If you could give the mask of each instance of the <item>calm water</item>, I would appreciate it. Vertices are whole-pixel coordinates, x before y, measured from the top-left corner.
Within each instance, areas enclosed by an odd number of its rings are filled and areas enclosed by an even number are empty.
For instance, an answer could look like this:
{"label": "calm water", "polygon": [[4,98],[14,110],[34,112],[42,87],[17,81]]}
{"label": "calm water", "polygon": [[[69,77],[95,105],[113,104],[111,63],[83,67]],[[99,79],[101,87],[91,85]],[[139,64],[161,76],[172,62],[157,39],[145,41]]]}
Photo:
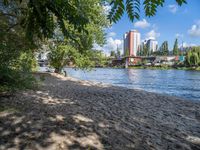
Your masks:
{"label": "calm water", "polygon": [[67,68],[68,75],[84,80],[96,81],[105,83],[109,83],[117,86],[121,86],[129,88],[142,89],[147,91],[165,94],[181,97],[188,99],[195,100],[200,100],[200,72],[196,71],[192,71],[172,70],[158,70],[136,69],[114,69],[106,68],[108,69],[100,68],[99,68],[89,72]]}

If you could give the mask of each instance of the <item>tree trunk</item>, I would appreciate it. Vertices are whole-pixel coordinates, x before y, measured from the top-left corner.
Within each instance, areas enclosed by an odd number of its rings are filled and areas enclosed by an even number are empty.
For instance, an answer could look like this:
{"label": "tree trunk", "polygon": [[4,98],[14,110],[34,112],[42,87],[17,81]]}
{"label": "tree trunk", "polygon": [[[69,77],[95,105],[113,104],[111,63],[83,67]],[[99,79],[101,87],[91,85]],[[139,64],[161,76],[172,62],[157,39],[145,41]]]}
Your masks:
{"label": "tree trunk", "polygon": [[59,68],[55,68],[55,71],[53,72],[60,74],[61,73],[61,69]]}

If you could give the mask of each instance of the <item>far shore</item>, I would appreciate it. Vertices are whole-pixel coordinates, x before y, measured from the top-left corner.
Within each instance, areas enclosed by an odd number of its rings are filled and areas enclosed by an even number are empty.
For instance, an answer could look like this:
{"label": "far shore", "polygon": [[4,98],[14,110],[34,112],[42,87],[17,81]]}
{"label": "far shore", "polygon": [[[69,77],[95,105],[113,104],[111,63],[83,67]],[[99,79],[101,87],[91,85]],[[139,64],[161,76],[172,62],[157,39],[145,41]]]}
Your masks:
{"label": "far shore", "polygon": [[[158,70],[184,70],[188,71],[186,70],[191,71],[200,71],[200,67],[180,67],[164,66],[130,66],[127,68],[125,69],[143,69]],[[116,66],[110,67],[107,66],[103,67],[93,67],[96,68],[106,68],[119,69],[123,69],[126,67],[122,66]],[[75,67],[71,67],[67,66],[66,68],[77,68]]]}
{"label": "far shore", "polygon": [[5,109],[0,111],[0,149],[14,149],[69,150],[82,150],[87,149],[104,150],[161,150],[172,150],[183,149],[187,150],[200,149],[200,102],[184,100],[180,98],[147,92],[140,90],[129,89],[95,82],[79,80],[71,77],[66,77],[53,73],[36,73],[35,76],[40,82],[39,88],[34,90],[20,91],[9,97],[0,97],[0,106]]}

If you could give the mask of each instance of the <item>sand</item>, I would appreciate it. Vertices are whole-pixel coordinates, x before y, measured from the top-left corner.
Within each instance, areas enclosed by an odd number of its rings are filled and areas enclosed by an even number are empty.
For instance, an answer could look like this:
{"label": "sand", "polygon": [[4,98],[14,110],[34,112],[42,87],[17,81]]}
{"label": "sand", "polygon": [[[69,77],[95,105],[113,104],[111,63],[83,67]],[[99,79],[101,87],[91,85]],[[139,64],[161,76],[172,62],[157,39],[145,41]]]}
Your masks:
{"label": "sand", "polygon": [[[69,77],[48,73],[50,74],[42,74],[45,78],[39,89],[23,91],[15,93],[10,97],[0,97],[0,103],[1,107],[5,106],[12,109],[0,112],[0,150],[10,149],[57,150],[91,150],[95,149],[100,150],[106,149],[111,150],[189,150],[200,150],[200,102],[185,100],[179,98],[152,93],[139,90],[135,90],[87,81],[83,81]],[[36,74],[37,78],[42,75]]]}

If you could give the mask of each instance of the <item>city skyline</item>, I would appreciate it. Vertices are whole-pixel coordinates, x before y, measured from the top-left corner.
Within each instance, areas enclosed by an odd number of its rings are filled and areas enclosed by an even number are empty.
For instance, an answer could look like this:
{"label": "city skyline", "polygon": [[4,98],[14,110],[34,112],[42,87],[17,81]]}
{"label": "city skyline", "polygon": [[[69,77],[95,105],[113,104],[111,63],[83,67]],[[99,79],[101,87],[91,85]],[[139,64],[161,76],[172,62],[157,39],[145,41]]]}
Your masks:
{"label": "city skyline", "polygon": [[134,29],[138,30],[141,34],[141,42],[147,38],[151,37],[156,38],[160,46],[163,42],[167,40],[169,44],[169,50],[172,50],[175,39],[178,38],[179,46],[183,45],[184,47],[189,46],[195,46],[200,45],[200,16],[198,7],[200,4],[199,0],[188,1],[188,4],[184,4],[184,5],[180,7],[174,2],[170,1],[166,1],[165,5],[163,7],[159,7],[158,11],[155,16],[151,17],[145,17],[144,13],[145,12],[141,11],[141,16],[139,20],[135,20],[133,23],[129,21],[127,15],[124,15],[120,21],[115,24],[113,24],[110,28],[106,29],[107,37],[107,44],[100,49],[104,52],[108,54],[111,49],[116,51],[118,45],[123,50],[123,36],[125,32]]}

